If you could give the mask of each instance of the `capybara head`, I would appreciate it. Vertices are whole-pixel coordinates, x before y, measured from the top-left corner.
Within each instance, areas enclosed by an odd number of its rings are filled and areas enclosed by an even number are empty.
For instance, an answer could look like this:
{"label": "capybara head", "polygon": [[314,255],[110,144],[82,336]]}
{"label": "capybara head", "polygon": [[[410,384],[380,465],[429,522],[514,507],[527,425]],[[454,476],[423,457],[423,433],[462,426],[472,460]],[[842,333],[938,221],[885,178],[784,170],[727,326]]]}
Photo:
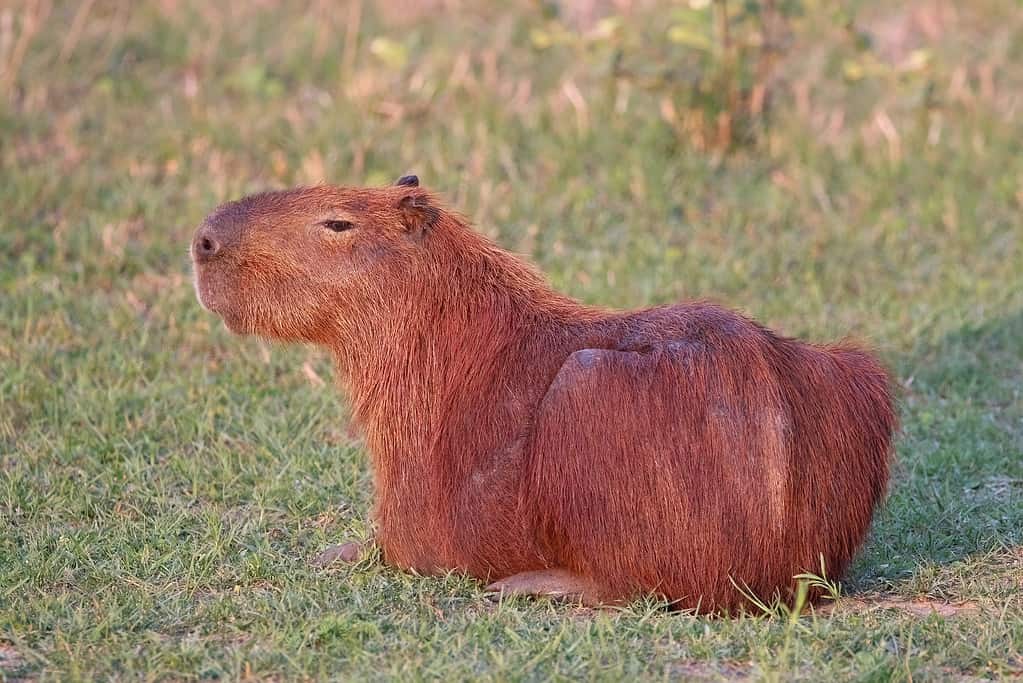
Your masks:
{"label": "capybara head", "polygon": [[321,341],[336,338],[365,311],[401,289],[401,284],[416,267],[425,234],[439,214],[430,195],[419,187],[416,176],[404,176],[392,187],[371,189],[322,186],[256,194],[220,206],[204,220],[196,232],[191,245],[197,295],[203,306],[221,316],[232,331],[286,340]]}

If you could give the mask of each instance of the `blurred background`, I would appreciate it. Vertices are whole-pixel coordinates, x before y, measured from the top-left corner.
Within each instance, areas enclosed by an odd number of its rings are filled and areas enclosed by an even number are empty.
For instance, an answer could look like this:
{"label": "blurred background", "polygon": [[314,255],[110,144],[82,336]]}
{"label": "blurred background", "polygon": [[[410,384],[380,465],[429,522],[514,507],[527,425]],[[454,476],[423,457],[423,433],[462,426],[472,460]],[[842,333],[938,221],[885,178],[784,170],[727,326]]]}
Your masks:
{"label": "blurred background", "polygon": [[[1023,586],[1023,398],[1023,6],[1016,0],[813,0],[315,1],[167,0],[146,2],[7,0],[0,9],[0,555],[0,670],[68,674],[83,657],[85,679],[127,670],[225,674],[308,675],[340,662],[400,673],[404,656],[451,675],[518,673],[527,662],[544,661],[568,675],[590,659],[537,654],[546,636],[542,616],[474,615],[515,633],[500,661],[473,649],[483,636],[459,620],[476,589],[451,578],[421,586],[376,566],[358,581],[310,573],[303,562],[325,544],[369,533],[367,461],[321,352],[232,337],[193,300],[187,249],[193,229],[216,204],[255,190],[315,183],[384,185],[411,171],[502,245],[538,263],[556,287],[590,303],[632,308],[705,296],[743,311],[785,333],[821,341],[850,335],[877,348],[899,382],[904,426],[892,496],[848,585],[855,591],[962,601],[1006,595]],[[668,673],[681,641],[704,642],[703,658],[855,672],[931,666],[938,651],[956,671],[1006,674],[1023,637],[1018,599],[1009,619],[926,626],[834,622],[778,661],[772,659],[778,630],[727,623],[613,627],[658,637],[601,641],[625,672]],[[450,639],[416,640],[420,655],[403,654],[402,608]],[[567,625],[561,636],[585,654],[594,634]],[[861,641],[868,663],[846,657],[849,638]],[[296,633],[320,634],[305,651],[287,639]],[[246,639],[208,652],[224,631]],[[907,634],[932,659],[897,646]]]}
{"label": "blurred background", "polygon": [[[1009,0],[880,2],[567,0],[563,2],[232,2],[41,2],[8,5],[0,14],[4,199],[8,221],[48,225],[47,231],[4,229],[5,252],[52,267],[82,268],[81,252],[100,270],[116,264],[122,278],[180,274],[178,255],[193,226],[216,203],[256,189],[310,183],[383,184],[410,170],[507,246],[539,260],[558,285],[586,298],[624,306],[714,294],[795,332],[859,333],[883,342],[914,339],[942,313],[954,318],[993,295],[984,288],[1018,279],[1020,172],[1023,23],[1019,3]],[[153,293],[143,286],[133,289],[143,306],[153,305]]]}

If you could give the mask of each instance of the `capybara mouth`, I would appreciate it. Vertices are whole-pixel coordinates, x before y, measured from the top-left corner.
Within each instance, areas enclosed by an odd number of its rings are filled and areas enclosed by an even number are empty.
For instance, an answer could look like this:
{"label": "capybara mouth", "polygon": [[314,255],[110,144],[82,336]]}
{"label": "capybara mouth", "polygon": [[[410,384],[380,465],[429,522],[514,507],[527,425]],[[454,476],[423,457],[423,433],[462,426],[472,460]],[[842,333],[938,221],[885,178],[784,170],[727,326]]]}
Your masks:
{"label": "capybara mouth", "polygon": [[239,334],[247,332],[244,323],[244,318],[233,303],[229,294],[230,288],[225,285],[222,275],[211,273],[209,267],[201,264],[195,264],[194,286],[197,298],[203,308],[219,316],[231,331]]}
{"label": "capybara mouth", "polygon": [[195,263],[193,283],[197,299],[203,308],[211,312],[218,313],[218,301],[214,294],[215,288],[211,286],[210,279],[208,275],[200,265]]}

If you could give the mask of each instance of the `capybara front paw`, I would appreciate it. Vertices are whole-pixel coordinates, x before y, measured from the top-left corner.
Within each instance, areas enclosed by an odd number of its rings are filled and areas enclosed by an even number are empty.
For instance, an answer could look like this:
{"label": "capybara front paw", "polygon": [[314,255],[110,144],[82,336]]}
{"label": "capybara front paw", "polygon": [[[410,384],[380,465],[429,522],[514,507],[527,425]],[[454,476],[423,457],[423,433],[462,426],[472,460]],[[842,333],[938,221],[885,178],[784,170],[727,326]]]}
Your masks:
{"label": "capybara front paw", "polygon": [[322,568],[339,561],[346,563],[357,563],[367,555],[368,548],[361,543],[352,541],[341,544],[329,546],[313,558],[309,563],[315,567]]}

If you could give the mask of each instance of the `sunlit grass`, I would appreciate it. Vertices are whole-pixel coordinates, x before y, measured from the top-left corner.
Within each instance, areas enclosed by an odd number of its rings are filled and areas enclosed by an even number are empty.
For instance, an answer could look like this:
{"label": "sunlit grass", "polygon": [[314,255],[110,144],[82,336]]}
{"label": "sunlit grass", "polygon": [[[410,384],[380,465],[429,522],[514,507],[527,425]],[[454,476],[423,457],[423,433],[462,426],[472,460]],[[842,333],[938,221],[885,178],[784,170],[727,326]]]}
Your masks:
{"label": "sunlit grass", "polygon": [[[838,13],[814,1],[786,26],[791,38],[770,82],[770,99],[752,134],[724,148],[696,127],[692,94],[672,70],[687,49],[667,36],[678,10],[637,5],[610,30],[567,10],[557,19],[533,4],[473,3],[473,8],[398,11],[365,3],[21,3],[0,12],[0,675],[66,679],[243,677],[508,679],[666,677],[882,680],[1019,674],[1023,667],[1023,168],[1021,112],[1023,19],[1014,2],[860,4]],[[785,333],[823,341],[851,334],[874,346],[897,374],[904,425],[891,494],[841,594],[880,607],[814,613],[799,619],[766,610],[727,620],[667,614],[654,599],[605,613],[516,600],[493,604],[465,577],[416,578],[373,563],[317,570],[308,563],[326,544],[368,536],[371,483],[364,450],[349,425],[344,398],[310,380],[332,374],[321,352],[232,337],[194,302],[185,247],[195,224],[218,202],[251,190],[323,181],[381,184],[413,171],[498,241],[538,262],[555,286],[589,302],[628,308],[706,296],[742,310]],[[978,609],[931,617],[886,607],[899,601],[969,603]]]}

